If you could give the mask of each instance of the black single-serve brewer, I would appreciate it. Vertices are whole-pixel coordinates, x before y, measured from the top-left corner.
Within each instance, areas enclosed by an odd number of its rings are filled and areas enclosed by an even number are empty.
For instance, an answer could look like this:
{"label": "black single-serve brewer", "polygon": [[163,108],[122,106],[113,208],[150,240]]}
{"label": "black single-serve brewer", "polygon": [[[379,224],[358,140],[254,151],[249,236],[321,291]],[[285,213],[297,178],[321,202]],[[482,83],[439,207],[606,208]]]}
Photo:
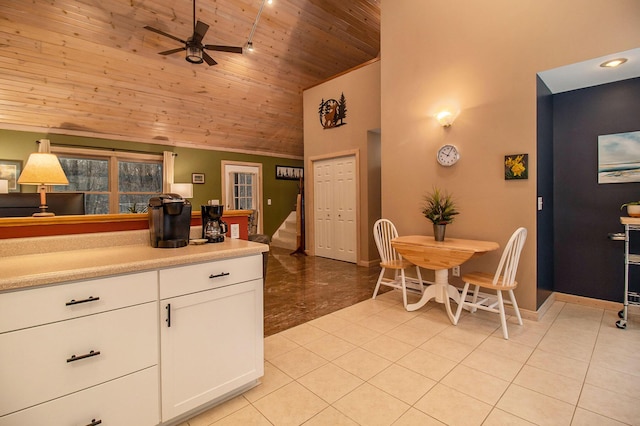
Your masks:
{"label": "black single-serve brewer", "polygon": [[210,243],[223,242],[227,231],[227,224],[222,221],[223,209],[223,205],[201,205],[202,227],[202,238],[207,240]]}
{"label": "black single-serve brewer", "polygon": [[192,207],[189,201],[176,194],[163,194],[156,197],[152,197],[149,201],[148,211],[151,246],[157,248],[174,248],[187,246],[189,243]]}

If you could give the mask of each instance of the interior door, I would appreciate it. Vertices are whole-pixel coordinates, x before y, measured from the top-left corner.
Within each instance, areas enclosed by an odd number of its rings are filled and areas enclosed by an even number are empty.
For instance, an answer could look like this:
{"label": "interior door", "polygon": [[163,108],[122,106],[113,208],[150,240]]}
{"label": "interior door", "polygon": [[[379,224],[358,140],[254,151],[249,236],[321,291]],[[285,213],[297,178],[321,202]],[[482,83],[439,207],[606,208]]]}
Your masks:
{"label": "interior door", "polygon": [[222,161],[222,184],[223,204],[225,210],[255,210],[258,220],[256,224],[256,233],[262,233],[263,225],[263,220],[261,208],[262,191],[262,164],[256,163]]}
{"label": "interior door", "polygon": [[349,157],[339,158],[334,161],[333,176],[333,182],[334,204],[333,213],[335,217],[334,222],[334,258],[340,260],[352,262],[356,262],[356,219],[355,204],[356,196],[355,173],[355,157]]}
{"label": "interior door", "polygon": [[314,214],[315,230],[315,253],[317,256],[333,258],[333,249],[334,245],[332,232],[333,226],[333,164],[329,161],[320,161],[314,163],[314,202],[315,210]]}
{"label": "interior door", "polygon": [[314,204],[315,254],[319,256],[356,263],[356,201],[355,156],[348,156],[314,162]]}

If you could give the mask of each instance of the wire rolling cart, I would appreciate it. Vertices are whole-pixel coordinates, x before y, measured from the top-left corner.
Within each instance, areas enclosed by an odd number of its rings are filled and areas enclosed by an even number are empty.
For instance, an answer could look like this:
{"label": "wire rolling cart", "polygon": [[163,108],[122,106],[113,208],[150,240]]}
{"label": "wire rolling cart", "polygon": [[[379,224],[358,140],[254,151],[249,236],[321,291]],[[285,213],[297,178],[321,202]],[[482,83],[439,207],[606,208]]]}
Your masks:
{"label": "wire rolling cart", "polygon": [[616,326],[621,329],[625,329],[627,327],[628,305],[636,305],[640,306],[640,292],[636,291],[630,291],[629,286],[629,265],[640,265],[640,254],[632,253],[630,251],[630,238],[631,232],[640,231],[640,218],[628,217],[621,217],[620,220],[625,228],[624,236],[625,248],[624,260],[625,264],[624,285],[624,296],[623,309],[618,312],[619,319],[616,323]]}

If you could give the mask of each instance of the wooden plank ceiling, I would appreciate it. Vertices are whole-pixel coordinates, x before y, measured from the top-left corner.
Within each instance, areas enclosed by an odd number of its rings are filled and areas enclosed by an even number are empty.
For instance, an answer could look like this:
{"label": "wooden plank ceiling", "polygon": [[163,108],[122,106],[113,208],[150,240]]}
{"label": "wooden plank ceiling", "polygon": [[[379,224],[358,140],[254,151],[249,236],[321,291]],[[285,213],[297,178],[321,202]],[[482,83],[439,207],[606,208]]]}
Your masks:
{"label": "wooden plank ceiling", "polygon": [[[186,40],[193,32],[191,0],[1,0],[0,5],[0,128],[66,133],[174,145],[257,153],[297,158],[303,156],[302,90],[378,56],[380,47],[380,0],[274,0],[272,5],[265,5],[253,38],[254,51],[241,54],[211,51],[207,52],[219,63],[214,66],[187,63],[184,52],[163,56],[157,53],[182,46],[179,42],[144,29],[146,24]],[[196,19],[211,25],[202,43],[245,47],[263,0],[197,0]]]}

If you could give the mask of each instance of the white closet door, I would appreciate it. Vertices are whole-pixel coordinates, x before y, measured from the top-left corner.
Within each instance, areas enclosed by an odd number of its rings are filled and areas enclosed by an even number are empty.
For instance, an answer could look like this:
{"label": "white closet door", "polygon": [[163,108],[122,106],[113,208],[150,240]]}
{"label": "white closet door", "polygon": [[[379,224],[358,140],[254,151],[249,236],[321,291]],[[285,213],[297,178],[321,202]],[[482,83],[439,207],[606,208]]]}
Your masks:
{"label": "white closet door", "polygon": [[334,258],[340,260],[351,262],[356,262],[356,193],[355,170],[355,157],[352,156],[336,159],[334,163],[333,183],[334,201]]}
{"label": "white closet door", "polygon": [[319,256],[356,263],[356,192],[355,169],[355,156],[348,156],[314,162],[314,202],[315,210],[314,214],[315,226],[315,254]]}
{"label": "white closet door", "polygon": [[314,214],[315,228],[315,253],[317,256],[333,258],[333,177],[333,164],[327,161],[314,162],[314,202],[315,210]]}

